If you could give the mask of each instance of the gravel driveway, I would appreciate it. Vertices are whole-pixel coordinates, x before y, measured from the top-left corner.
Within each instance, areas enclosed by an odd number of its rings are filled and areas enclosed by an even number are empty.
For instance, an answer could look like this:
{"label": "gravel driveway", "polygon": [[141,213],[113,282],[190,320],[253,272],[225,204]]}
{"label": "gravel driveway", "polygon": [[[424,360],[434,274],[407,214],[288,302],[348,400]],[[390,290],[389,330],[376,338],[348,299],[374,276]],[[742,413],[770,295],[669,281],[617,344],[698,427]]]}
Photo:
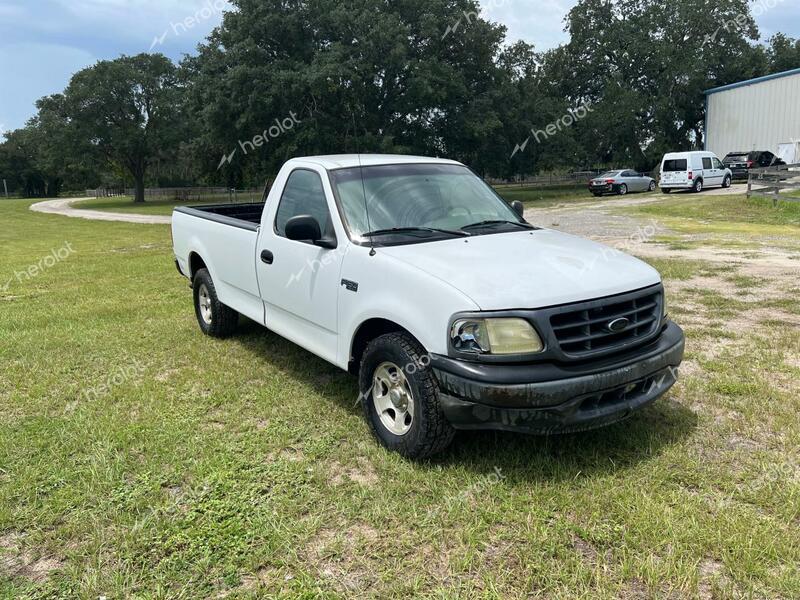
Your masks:
{"label": "gravel driveway", "polygon": [[145,215],[130,213],[119,213],[91,210],[77,209],[72,207],[71,203],[87,199],[85,198],[73,198],[71,199],[58,199],[40,202],[30,206],[31,211],[50,214],[56,214],[69,217],[93,220],[149,224],[171,224],[171,216]]}

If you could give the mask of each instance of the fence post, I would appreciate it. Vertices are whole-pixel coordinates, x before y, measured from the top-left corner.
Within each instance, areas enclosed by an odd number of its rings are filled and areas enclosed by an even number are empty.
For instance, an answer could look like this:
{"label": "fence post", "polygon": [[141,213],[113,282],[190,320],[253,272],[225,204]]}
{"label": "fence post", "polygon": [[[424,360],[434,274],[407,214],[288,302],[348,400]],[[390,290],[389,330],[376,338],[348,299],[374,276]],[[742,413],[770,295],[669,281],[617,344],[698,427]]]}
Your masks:
{"label": "fence post", "polygon": [[747,199],[751,199],[752,193],[752,174],[748,174],[747,195]]}

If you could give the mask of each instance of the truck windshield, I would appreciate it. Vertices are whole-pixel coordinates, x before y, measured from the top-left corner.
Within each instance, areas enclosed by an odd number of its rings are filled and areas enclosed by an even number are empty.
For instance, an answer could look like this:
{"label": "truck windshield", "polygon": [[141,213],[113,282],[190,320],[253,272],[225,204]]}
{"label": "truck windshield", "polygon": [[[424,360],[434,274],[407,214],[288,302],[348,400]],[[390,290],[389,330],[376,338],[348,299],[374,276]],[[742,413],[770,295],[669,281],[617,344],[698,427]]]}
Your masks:
{"label": "truck windshield", "polygon": [[[485,225],[488,232],[494,233],[503,228],[497,228],[497,223],[510,222],[509,229],[520,229],[513,224],[524,223],[509,205],[504,201],[484,182],[466,167],[455,165],[431,164],[400,164],[394,165],[347,168],[331,171],[331,177],[348,227],[353,237],[364,237],[367,233],[400,236],[409,234],[411,230],[427,230],[430,236],[447,235],[446,230],[453,232],[477,224]],[[468,229],[472,235],[476,229]]]}

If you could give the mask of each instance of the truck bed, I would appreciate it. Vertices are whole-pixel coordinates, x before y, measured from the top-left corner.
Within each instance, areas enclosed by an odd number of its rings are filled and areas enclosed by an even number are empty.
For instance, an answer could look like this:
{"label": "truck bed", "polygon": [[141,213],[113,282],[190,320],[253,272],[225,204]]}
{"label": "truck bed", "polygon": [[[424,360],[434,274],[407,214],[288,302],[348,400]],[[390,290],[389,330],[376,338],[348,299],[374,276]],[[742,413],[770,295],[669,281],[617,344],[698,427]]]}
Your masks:
{"label": "truck bed", "polygon": [[260,224],[265,202],[229,204],[206,205],[189,207],[175,207],[175,211],[224,224],[242,228],[256,230]]}

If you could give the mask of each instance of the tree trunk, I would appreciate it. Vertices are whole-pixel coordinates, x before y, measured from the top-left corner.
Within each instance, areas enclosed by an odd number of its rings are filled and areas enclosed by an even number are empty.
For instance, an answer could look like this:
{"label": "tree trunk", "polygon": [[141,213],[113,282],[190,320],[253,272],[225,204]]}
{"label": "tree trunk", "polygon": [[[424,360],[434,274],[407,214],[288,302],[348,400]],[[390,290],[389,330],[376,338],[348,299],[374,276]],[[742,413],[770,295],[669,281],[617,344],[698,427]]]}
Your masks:
{"label": "tree trunk", "polygon": [[134,203],[145,203],[145,190],[144,173],[134,176],[135,184],[135,192]]}

